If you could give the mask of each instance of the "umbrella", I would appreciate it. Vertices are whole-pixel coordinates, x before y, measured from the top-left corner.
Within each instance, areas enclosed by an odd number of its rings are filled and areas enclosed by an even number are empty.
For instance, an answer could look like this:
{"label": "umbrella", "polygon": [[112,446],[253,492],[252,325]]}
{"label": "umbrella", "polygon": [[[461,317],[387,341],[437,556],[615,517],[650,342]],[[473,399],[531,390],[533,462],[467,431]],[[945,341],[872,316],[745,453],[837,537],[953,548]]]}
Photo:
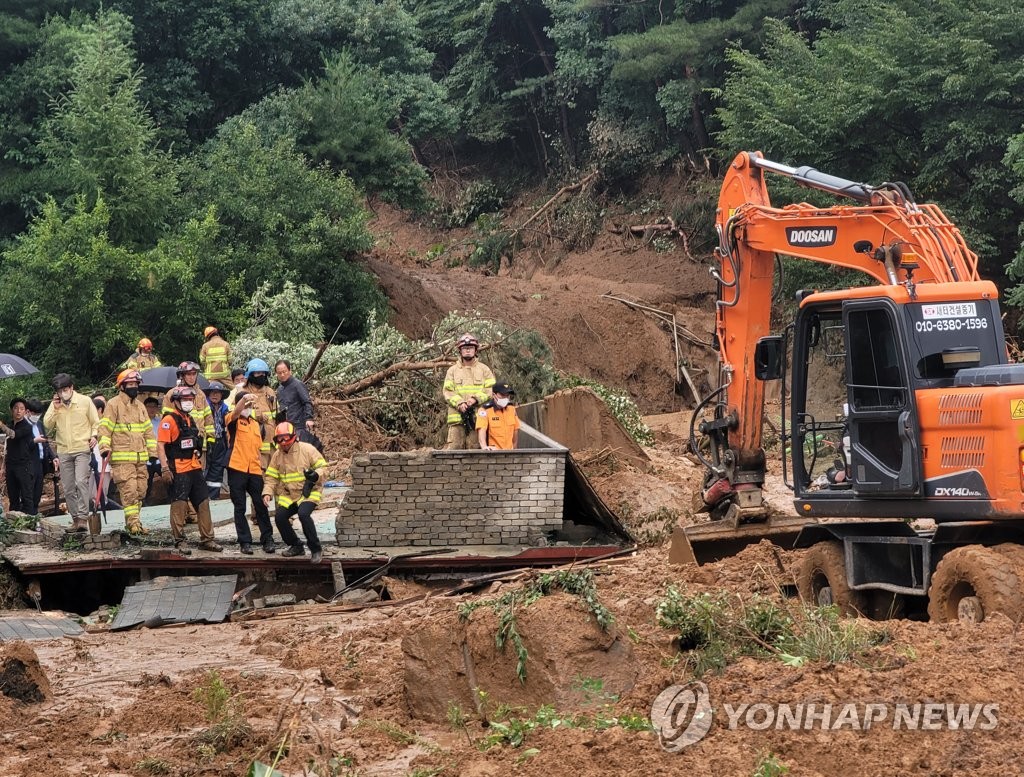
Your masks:
{"label": "umbrella", "polygon": [[[172,366],[151,368],[141,371],[142,381],[140,391],[166,391],[177,386],[177,368]],[[209,381],[200,373],[197,380],[198,387],[205,391],[209,386]]]}
{"label": "umbrella", "polygon": [[23,376],[37,373],[38,369],[28,362],[20,357],[10,354],[0,354],[0,379]]}

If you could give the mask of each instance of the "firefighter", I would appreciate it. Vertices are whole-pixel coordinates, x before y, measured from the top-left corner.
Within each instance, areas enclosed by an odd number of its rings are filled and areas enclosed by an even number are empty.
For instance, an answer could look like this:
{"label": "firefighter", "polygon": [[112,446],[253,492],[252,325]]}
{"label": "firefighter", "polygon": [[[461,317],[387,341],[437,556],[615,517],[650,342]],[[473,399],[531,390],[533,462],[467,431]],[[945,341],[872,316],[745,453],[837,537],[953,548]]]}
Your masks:
{"label": "firefighter", "polygon": [[[204,432],[207,445],[212,445],[216,438],[215,424],[212,411],[205,393],[198,386],[199,365],[195,362],[186,361],[180,363],[176,371],[179,382],[179,386],[192,388],[195,394],[194,407],[191,414],[199,429]],[[170,389],[165,395],[162,409],[163,415],[174,410],[171,396],[176,389]]]}
{"label": "firefighter", "polygon": [[269,464],[273,450],[272,440],[274,436],[277,410],[277,401],[275,392],[269,385],[270,366],[262,359],[254,358],[247,362],[245,376],[246,382],[234,392],[235,397],[246,395],[253,395],[255,399],[251,406],[252,417],[261,424],[263,439],[260,450],[262,467],[265,471]]}
{"label": "firefighter", "polygon": [[147,490],[149,469],[157,459],[157,448],[152,425],[143,401],[138,398],[141,375],[136,369],[121,371],[116,380],[118,392],[107,404],[99,425],[100,435],[98,446],[102,457],[108,458],[111,474],[117,486],[123,505],[128,532],[133,535],[149,533],[141,524],[140,515],[141,505]]}
{"label": "firefighter", "polygon": [[202,367],[202,372],[209,381],[221,381],[229,379],[231,373],[230,366],[231,347],[220,335],[217,328],[213,326],[207,326],[204,330],[204,343],[200,350],[199,361]]}
{"label": "firefighter", "polygon": [[304,548],[291,524],[291,518],[297,515],[310,550],[312,564],[318,564],[322,558],[322,550],[311,515],[320,502],[322,485],[325,479],[326,461],[313,445],[298,440],[294,425],[289,422],[280,422],[275,429],[274,440],[277,445],[265,474],[263,498],[267,507],[276,498],[275,522],[283,540],[288,546],[281,554],[287,557],[304,556]]}
{"label": "firefighter", "polygon": [[197,392],[191,386],[182,386],[170,391],[171,410],[162,416],[158,437],[158,454],[163,470],[172,476],[171,490],[170,526],[176,549],[181,553],[187,555],[191,552],[184,547],[185,541],[184,529],[188,504],[191,503],[197,513],[200,536],[199,549],[220,553],[223,549],[214,539],[208,492],[200,459],[205,437],[192,416]]}
{"label": "firefighter", "polygon": [[126,361],[122,366],[125,369],[143,370],[163,366],[159,359],[153,352],[153,344],[151,340],[147,338],[142,338],[138,343],[137,349]]}
{"label": "firefighter", "polygon": [[449,450],[466,448],[475,449],[479,447],[475,426],[476,410],[490,398],[490,390],[496,379],[490,368],[477,359],[479,341],[471,334],[467,333],[458,338],[457,345],[460,357],[459,361],[448,369],[443,386],[443,394],[447,407],[447,436],[445,449]]}

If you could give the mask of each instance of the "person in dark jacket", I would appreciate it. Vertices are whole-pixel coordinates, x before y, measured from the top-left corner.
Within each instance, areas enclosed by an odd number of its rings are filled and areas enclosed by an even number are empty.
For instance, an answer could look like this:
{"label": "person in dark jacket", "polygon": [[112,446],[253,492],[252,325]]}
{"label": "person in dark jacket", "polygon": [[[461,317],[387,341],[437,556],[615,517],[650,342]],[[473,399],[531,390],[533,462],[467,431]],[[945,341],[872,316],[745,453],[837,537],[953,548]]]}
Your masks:
{"label": "person in dark jacket", "polygon": [[9,427],[0,420],[0,428],[7,436],[5,465],[6,469],[6,481],[11,511],[19,511],[31,515],[36,515],[36,506],[33,502],[35,490],[33,457],[38,455],[32,426],[26,418],[26,400],[17,396],[10,403],[13,424]]}
{"label": "person in dark jacket", "polygon": [[33,504],[37,513],[41,499],[45,476],[54,473],[54,456],[44,432],[42,420],[43,404],[37,399],[29,399],[26,403],[27,412],[26,418],[32,426],[33,432],[33,441],[36,445],[36,454],[33,458],[33,471],[34,477]]}

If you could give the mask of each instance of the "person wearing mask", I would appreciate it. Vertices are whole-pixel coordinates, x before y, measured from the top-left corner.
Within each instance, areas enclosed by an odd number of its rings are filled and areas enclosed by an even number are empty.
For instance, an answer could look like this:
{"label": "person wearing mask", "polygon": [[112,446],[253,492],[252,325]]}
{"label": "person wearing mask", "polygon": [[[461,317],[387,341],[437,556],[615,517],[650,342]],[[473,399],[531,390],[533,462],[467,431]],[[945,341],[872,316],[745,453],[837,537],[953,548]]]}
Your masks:
{"label": "person wearing mask", "polygon": [[6,481],[10,510],[35,515],[37,511],[33,503],[35,487],[33,459],[37,454],[32,425],[27,419],[26,399],[15,397],[10,403],[12,421],[10,427],[0,420],[0,429],[6,436],[6,454],[5,459]]}
{"label": "person wearing mask", "polygon": [[479,341],[470,333],[461,335],[457,342],[459,361],[448,368],[443,385],[443,395],[447,408],[447,429],[446,450],[473,449],[478,448],[478,437],[475,431],[475,415],[480,406],[489,399],[491,386],[495,384],[495,378],[490,368],[478,360]]}
{"label": "person wearing mask", "polygon": [[304,441],[312,442],[311,438],[315,424],[313,417],[314,410],[308,390],[304,383],[293,375],[291,364],[286,360],[279,360],[275,366],[275,373],[278,380],[277,397],[277,403],[279,408],[278,421],[287,421],[293,424]]}
{"label": "person wearing mask", "polygon": [[[180,387],[187,387],[192,388],[195,396],[192,416],[198,427],[205,435],[206,445],[210,447],[215,439],[212,411],[205,393],[200,388],[198,384],[199,365],[194,362],[187,361],[179,364],[176,371]],[[161,412],[165,414],[175,411],[170,397],[176,389],[169,389],[165,395]]]}
{"label": "person wearing mask", "polygon": [[274,440],[277,445],[266,471],[263,499],[267,507],[276,499],[275,522],[282,539],[288,546],[281,554],[286,557],[304,556],[305,550],[291,524],[291,519],[297,516],[310,551],[312,564],[318,564],[322,559],[322,547],[318,538],[312,514],[320,502],[322,485],[325,479],[326,460],[312,445],[299,441],[294,426],[288,422],[281,422],[275,428]]}
{"label": "person wearing mask", "polygon": [[214,426],[214,440],[206,455],[206,481],[209,488],[209,496],[211,500],[219,498],[229,452],[225,426],[228,410],[223,400],[226,393],[226,387],[218,381],[212,381],[206,392],[210,407]]}
{"label": "person wearing mask", "polygon": [[143,338],[139,341],[136,351],[120,366],[124,369],[134,369],[139,371],[162,366],[162,364],[157,356],[153,352],[153,342],[148,338]]}
{"label": "person wearing mask", "polygon": [[138,399],[141,376],[137,370],[124,370],[119,374],[116,383],[119,393],[109,401],[99,425],[101,431],[98,447],[101,456],[108,459],[110,471],[123,504],[125,523],[130,535],[148,534],[141,522],[140,514],[143,499],[147,491],[149,470],[158,459],[152,425],[143,403]]}
{"label": "person wearing mask", "polygon": [[253,395],[241,395],[226,419],[226,428],[230,443],[230,457],[227,464],[229,490],[234,509],[234,522],[241,553],[252,555],[252,534],[246,514],[246,497],[251,498],[256,523],[260,530],[260,540],[264,553],[271,554],[275,552],[275,547],[268,509],[262,497],[265,485],[260,450],[263,440],[260,423],[252,416],[257,398]]}
{"label": "person wearing mask", "polygon": [[270,368],[266,361],[257,358],[249,361],[246,366],[246,383],[236,391],[236,398],[245,395],[253,395],[255,400],[252,406],[252,416],[263,426],[263,440],[261,446],[261,463],[264,470],[268,466],[273,448],[271,441],[274,436],[277,401],[274,390],[269,387]]}
{"label": "person wearing mask", "polygon": [[[90,465],[92,476],[92,484],[90,488],[90,505],[96,493],[100,493],[106,509],[119,509],[121,506],[111,500],[109,496],[112,479],[112,472],[109,466],[104,470],[99,447],[93,449]],[[106,409],[106,397],[100,390],[91,394],[91,399],[95,406],[100,419],[104,417]],[[100,482],[101,472],[103,481],[101,489]]]}
{"label": "person wearing mask", "polygon": [[[154,396],[147,396],[143,402],[147,414],[151,423],[154,439],[156,439],[159,431],[161,403],[160,399]],[[147,486],[143,501],[144,505],[153,504],[150,500],[153,491],[154,481],[162,475],[162,467],[158,457],[155,460],[151,459],[147,464]]]}
{"label": "person wearing mask", "polygon": [[205,437],[193,418],[196,390],[189,386],[182,386],[170,391],[171,411],[163,413],[157,440],[158,457],[164,471],[172,476],[171,490],[170,527],[177,552],[187,555],[191,552],[185,546],[184,529],[188,503],[196,510],[200,538],[199,549],[220,553],[224,548],[215,542],[207,488],[200,459]]}
{"label": "person wearing mask", "polygon": [[97,430],[100,419],[95,406],[89,398],[75,391],[72,377],[65,373],[59,373],[53,378],[54,394],[52,403],[44,415],[43,422],[46,435],[54,441],[61,474],[61,483],[72,520],[72,531],[88,532],[88,511],[90,472],[90,461],[97,442]]}
{"label": "person wearing mask", "polygon": [[161,400],[154,396],[149,396],[145,398],[143,403],[151,422],[155,436],[158,430],[160,420]]}
{"label": "person wearing mask", "polygon": [[231,350],[230,346],[220,335],[217,328],[213,326],[207,326],[204,330],[204,337],[205,341],[200,351],[199,360],[203,373],[208,380],[217,381],[227,380],[230,375],[230,362]]}
{"label": "person wearing mask", "polygon": [[26,418],[32,426],[33,436],[33,442],[36,447],[36,453],[33,457],[34,488],[33,493],[33,505],[37,514],[41,500],[45,476],[54,472],[53,459],[53,454],[44,433],[42,421],[43,405],[38,399],[29,399],[26,403],[27,414]]}
{"label": "person wearing mask", "polygon": [[507,383],[499,382],[492,387],[492,399],[484,403],[477,413],[476,424],[479,445],[482,450],[510,450],[516,448],[520,424],[515,407],[510,403],[515,393]]}

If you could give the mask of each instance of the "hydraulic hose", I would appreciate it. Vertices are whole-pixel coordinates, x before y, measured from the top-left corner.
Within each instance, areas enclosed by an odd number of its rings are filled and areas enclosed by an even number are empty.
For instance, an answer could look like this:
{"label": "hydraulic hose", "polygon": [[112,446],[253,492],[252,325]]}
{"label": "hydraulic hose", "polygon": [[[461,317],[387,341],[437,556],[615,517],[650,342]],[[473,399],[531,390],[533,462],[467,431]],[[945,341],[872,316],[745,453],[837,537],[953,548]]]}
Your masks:
{"label": "hydraulic hose", "polygon": [[693,415],[691,416],[689,441],[691,449],[704,466],[711,472],[715,472],[715,465],[701,454],[696,440],[695,431],[695,426],[697,418],[707,405],[727,388],[727,383],[711,393],[700,402],[695,409]]}

